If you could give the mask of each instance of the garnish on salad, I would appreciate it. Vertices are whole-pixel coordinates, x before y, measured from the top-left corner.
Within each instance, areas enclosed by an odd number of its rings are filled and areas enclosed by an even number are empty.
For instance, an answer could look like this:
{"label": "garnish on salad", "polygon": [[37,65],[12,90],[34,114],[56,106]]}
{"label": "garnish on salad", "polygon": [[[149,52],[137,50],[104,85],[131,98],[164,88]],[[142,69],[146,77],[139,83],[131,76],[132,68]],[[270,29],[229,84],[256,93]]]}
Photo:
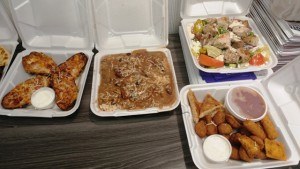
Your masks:
{"label": "garnish on salad", "polygon": [[206,68],[245,68],[251,66],[263,66],[267,64],[270,60],[270,53],[269,48],[265,45],[259,45],[259,39],[257,35],[253,32],[247,20],[234,19],[230,19],[226,17],[215,18],[199,19],[194,23],[192,27],[191,32],[194,36],[192,39],[192,46],[191,50],[193,55],[197,58],[199,64]]}

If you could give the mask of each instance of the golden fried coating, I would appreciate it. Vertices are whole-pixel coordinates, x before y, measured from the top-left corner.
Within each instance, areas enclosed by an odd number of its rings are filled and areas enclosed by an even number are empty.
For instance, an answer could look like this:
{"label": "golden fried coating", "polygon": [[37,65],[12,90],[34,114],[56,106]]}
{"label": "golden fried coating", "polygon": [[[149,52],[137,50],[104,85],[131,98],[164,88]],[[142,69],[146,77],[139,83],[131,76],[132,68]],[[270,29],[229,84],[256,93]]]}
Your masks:
{"label": "golden fried coating", "polygon": [[196,96],[195,96],[193,91],[191,90],[189,90],[187,94],[187,96],[191,110],[191,111],[193,118],[194,123],[198,123],[199,119],[199,111],[200,111],[198,107],[197,102]]}
{"label": "golden fried coating", "polygon": [[241,126],[240,122],[233,116],[229,114],[225,114],[225,118],[227,123],[231,125],[231,127],[235,129],[239,129]]}
{"label": "golden fried coating", "polygon": [[263,160],[267,158],[266,154],[264,153],[266,152],[260,151],[255,157],[255,158]]}
{"label": "golden fried coating", "polygon": [[0,67],[2,67],[6,66],[10,56],[10,54],[4,47],[0,46]]}
{"label": "golden fried coating", "polygon": [[53,88],[55,92],[56,98],[56,103],[58,107],[62,110],[67,111],[65,110],[70,110],[74,105],[78,95],[78,89],[76,85],[74,77],[72,77],[69,73],[65,72],[62,72],[58,71],[52,75]]}
{"label": "golden fried coating", "polygon": [[250,120],[246,120],[243,122],[243,126],[250,132],[254,135],[260,137],[261,139],[265,139],[266,137],[266,135],[263,129],[256,123]]}
{"label": "golden fried coating", "polygon": [[207,132],[207,136],[214,135],[212,134],[217,134],[218,133],[217,129],[217,125],[216,127],[215,125],[211,123],[211,124],[206,125]]}
{"label": "golden fried coating", "polygon": [[200,120],[195,126],[195,131],[197,135],[201,138],[202,138],[206,137],[207,133],[205,121],[204,120]]}
{"label": "golden fried coating", "polygon": [[285,151],[285,149],[284,145],[280,142],[275,140],[271,140],[267,138],[265,140],[265,146],[266,156],[269,158],[280,160],[285,160],[287,159]]}
{"label": "golden fried coating", "polygon": [[200,108],[199,118],[201,118],[209,114],[214,114],[218,108],[224,107],[223,106],[223,105],[209,94],[207,94],[204,99],[202,103],[201,110]]}
{"label": "golden fried coating", "polygon": [[219,134],[226,135],[230,134],[230,132],[231,134],[233,130],[231,126],[227,123],[223,123],[219,125],[218,126],[218,130]]}
{"label": "golden fried coating", "polygon": [[251,132],[248,131],[245,127],[246,126],[241,126],[239,130],[239,131],[242,135],[251,136],[252,135]]}
{"label": "golden fried coating", "polygon": [[249,156],[247,153],[247,151],[241,146],[239,149],[239,155],[240,159],[244,161],[249,162],[253,161],[254,158]]}
{"label": "golden fried coating", "polygon": [[230,135],[221,135],[224,136],[228,141],[230,137]]}
{"label": "golden fried coating", "polygon": [[236,160],[240,160],[239,152],[239,148],[234,146],[232,146],[232,152],[230,158],[231,159]]}
{"label": "golden fried coating", "polygon": [[256,136],[253,135],[249,137],[256,142],[259,146],[261,150],[264,149],[264,141],[260,138],[257,136]]}
{"label": "golden fried coating", "polygon": [[38,76],[40,75],[37,76],[27,80],[26,81],[19,84],[3,97],[1,104],[6,109],[13,109],[25,107],[26,105],[30,104],[31,95],[37,90],[42,87],[48,87],[50,84],[50,78],[45,76]]}
{"label": "golden fried coating", "polygon": [[218,125],[225,122],[225,113],[221,111],[219,111],[214,115],[213,120],[213,122],[217,125]]}
{"label": "golden fried coating", "polygon": [[205,118],[206,123],[211,123],[212,121],[212,115],[208,114],[210,115],[207,115],[203,118]]}
{"label": "golden fried coating", "polygon": [[234,145],[239,146],[240,144],[239,137],[243,134],[237,133],[233,133],[232,135],[231,133],[229,140],[232,145]]}
{"label": "golden fried coating", "polygon": [[255,143],[256,142],[247,136],[243,135],[242,134],[239,138],[239,140],[242,146],[246,151],[248,155],[250,158],[254,158],[259,152],[260,150],[259,146]]}
{"label": "golden fried coating", "polygon": [[58,66],[60,71],[62,71],[66,72],[70,74],[76,79],[84,69],[86,64],[88,60],[88,57],[83,53],[77,53],[72,56],[63,63]]}
{"label": "golden fried coating", "polygon": [[279,135],[275,127],[270,118],[268,114],[260,121],[260,122],[263,128],[266,133],[267,137],[272,140],[272,139],[276,139]]}
{"label": "golden fried coating", "polygon": [[30,54],[25,56],[22,58],[22,62],[24,69],[27,73],[39,75],[50,75],[57,67],[57,66],[53,59],[43,53],[37,52],[31,52]]}

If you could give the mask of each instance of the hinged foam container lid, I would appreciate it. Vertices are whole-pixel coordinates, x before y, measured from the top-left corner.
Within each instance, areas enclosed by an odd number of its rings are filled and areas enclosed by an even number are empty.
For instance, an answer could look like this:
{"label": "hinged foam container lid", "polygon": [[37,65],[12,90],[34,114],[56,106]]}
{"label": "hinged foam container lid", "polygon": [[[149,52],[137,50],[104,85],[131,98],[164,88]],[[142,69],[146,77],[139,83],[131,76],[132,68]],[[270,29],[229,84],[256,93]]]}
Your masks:
{"label": "hinged foam container lid", "polygon": [[168,0],[92,0],[92,5],[96,30],[96,47],[101,50],[122,49],[147,48],[164,47],[168,45]]}
{"label": "hinged foam container lid", "polygon": [[18,35],[12,23],[5,10],[2,2],[0,2],[0,42],[9,41],[17,41],[18,39]]}
{"label": "hinged foam container lid", "polygon": [[180,14],[183,19],[199,17],[213,17],[225,15],[232,16],[244,16],[249,13],[250,5],[251,7],[252,0],[182,0],[181,3],[181,10]]}
{"label": "hinged foam container lid", "polygon": [[92,19],[90,11],[90,2],[87,0],[19,0],[11,0],[10,3],[11,10],[14,22],[24,46],[26,49],[45,50],[70,50],[74,49],[85,50],[93,50],[93,38]]}
{"label": "hinged foam container lid", "polygon": [[278,112],[289,130],[290,134],[293,138],[296,143],[298,148],[298,152],[300,152],[300,94],[300,66],[299,68],[300,62],[300,57],[298,57],[274,73],[268,78],[261,82],[271,97],[272,101],[275,103]]}

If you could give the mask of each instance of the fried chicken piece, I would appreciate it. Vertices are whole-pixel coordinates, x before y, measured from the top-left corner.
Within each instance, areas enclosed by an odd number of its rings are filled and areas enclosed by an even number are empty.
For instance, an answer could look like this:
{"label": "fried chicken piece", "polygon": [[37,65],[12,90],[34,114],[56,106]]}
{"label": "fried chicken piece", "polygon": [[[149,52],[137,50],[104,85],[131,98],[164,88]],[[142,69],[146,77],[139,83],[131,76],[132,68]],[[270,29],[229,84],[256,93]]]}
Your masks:
{"label": "fried chicken piece", "polygon": [[30,101],[32,93],[42,87],[46,87],[50,86],[50,78],[45,76],[38,76],[40,75],[37,76],[27,80],[26,81],[19,84],[8,93],[4,96],[1,103],[3,107],[7,109],[11,109],[22,108],[31,103],[30,102]]}
{"label": "fried chicken piece", "polygon": [[43,53],[37,52],[31,52],[30,54],[25,56],[22,58],[22,62],[24,69],[27,73],[39,75],[50,75],[52,71],[54,71],[57,67],[57,66],[53,59]]}
{"label": "fried chicken piece", "polygon": [[88,60],[88,58],[83,52],[75,54],[68,59],[64,62],[58,66],[60,71],[63,72],[63,71],[68,73],[70,74],[76,79],[84,69],[86,64]]}
{"label": "fried chicken piece", "polygon": [[68,73],[59,71],[53,74],[52,73],[52,78],[53,88],[55,92],[56,98],[56,103],[58,107],[62,110],[66,111],[71,109],[74,105],[76,101],[78,93],[78,89],[75,82],[75,78],[71,75]]}

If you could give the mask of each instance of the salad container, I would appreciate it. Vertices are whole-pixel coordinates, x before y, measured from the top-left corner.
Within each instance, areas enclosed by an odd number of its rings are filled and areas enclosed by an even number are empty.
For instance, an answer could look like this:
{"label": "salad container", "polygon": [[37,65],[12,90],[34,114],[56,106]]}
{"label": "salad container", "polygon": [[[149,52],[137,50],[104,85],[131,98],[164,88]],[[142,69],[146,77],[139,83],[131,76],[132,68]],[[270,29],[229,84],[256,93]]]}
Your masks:
{"label": "salad container", "polygon": [[[192,57],[193,62],[196,67],[197,68],[205,72],[214,73],[234,73],[251,72],[269,69],[277,65],[277,58],[273,52],[255,24],[252,19],[246,16],[249,12],[252,0],[243,1],[233,0],[214,1],[209,0],[193,1],[186,0],[182,0],[181,7],[181,12],[180,14],[182,18],[181,24],[189,51],[189,52]],[[214,67],[207,67],[199,64],[198,58],[199,56],[199,51],[202,45],[199,41],[194,40],[194,36],[192,33],[192,28],[194,24],[198,19],[215,18],[219,18],[224,16],[228,16],[230,20],[231,19],[247,20],[251,28],[253,33],[259,38],[258,46],[259,50],[256,48],[249,52],[252,53],[259,53],[264,54],[264,58],[268,57],[268,61],[261,65],[257,66],[252,65],[248,63],[244,64],[239,63],[232,66],[230,64],[226,66],[222,66],[219,64]],[[220,37],[225,34],[221,34],[217,35]],[[196,50],[198,53],[194,54]],[[221,61],[222,59],[216,59]]]}

